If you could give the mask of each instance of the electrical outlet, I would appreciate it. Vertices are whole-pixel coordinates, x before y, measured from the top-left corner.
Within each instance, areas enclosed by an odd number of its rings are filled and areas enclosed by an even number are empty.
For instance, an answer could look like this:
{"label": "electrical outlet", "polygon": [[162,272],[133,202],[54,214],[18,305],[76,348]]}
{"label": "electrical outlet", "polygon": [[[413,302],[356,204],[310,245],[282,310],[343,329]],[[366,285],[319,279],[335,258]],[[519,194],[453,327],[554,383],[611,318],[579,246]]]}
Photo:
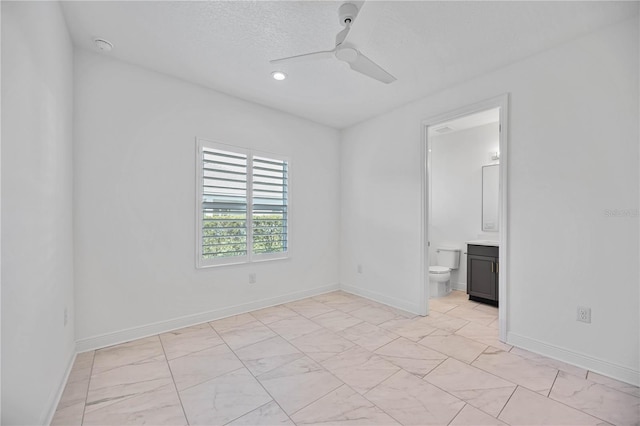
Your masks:
{"label": "electrical outlet", "polygon": [[361,274],[362,272],[363,274],[363,269],[361,264],[358,264],[357,267],[357,272]]}
{"label": "electrical outlet", "polygon": [[251,284],[255,284],[257,279],[256,277],[256,273],[250,273],[249,276],[249,283]]}
{"label": "electrical outlet", "polygon": [[66,328],[68,321],[68,310],[66,306],[64,309],[64,325]]}
{"label": "electrical outlet", "polygon": [[588,323],[591,323],[591,308],[578,306],[577,311],[577,321]]}

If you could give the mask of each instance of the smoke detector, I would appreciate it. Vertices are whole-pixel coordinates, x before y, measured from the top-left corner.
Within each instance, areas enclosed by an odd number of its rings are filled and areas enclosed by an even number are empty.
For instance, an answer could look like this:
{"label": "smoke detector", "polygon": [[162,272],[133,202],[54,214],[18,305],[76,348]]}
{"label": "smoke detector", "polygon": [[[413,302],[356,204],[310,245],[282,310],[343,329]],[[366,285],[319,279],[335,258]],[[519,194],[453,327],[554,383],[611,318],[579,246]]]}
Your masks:
{"label": "smoke detector", "polygon": [[95,40],[94,38],[94,43],[99,50],[106,52],[110,52],[113,48],[113,44],[105,39],[97,38]]}
{"label": "smoke detector", "polygon": [[445,126],[435,129],[435,131],[442,134],[443,133],[447,133],[452,131],[455,129],[451,129],[453,128],[446,126]]}

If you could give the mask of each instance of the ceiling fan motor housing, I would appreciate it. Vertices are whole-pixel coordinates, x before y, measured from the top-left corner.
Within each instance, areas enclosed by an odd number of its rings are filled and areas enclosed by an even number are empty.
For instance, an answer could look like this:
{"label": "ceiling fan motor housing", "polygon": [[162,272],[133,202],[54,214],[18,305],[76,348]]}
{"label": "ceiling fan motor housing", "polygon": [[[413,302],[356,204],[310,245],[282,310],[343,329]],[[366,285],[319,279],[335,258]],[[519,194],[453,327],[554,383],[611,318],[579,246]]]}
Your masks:
{"label": "ceiling fan motor housing", "polygon": [[338,11],[339,21],[345,28],[336,35],[336,43],[334,48],[330,50],[319,51],[273,60],[269,62],[274,63],[288,63],[300,61],[315,60],[334,57],[339,60],[348,63],[350,68],[355,71],[360,73],[386,84],[391,83],[397,79],[363,54],[354,46],[345,42],[350,31],[351,26],[358,13],[358,7],[352,3],[345,3],[340,6]]}
{"label": "ceiling fan motor housing", "polygon": [[352,23],[357,15],[358,14],[358,10],[357,6],[352,3],[345,3],[340,6],[338,14],[339,14],[339,21],[342,26],[347,26],[348,23]]}

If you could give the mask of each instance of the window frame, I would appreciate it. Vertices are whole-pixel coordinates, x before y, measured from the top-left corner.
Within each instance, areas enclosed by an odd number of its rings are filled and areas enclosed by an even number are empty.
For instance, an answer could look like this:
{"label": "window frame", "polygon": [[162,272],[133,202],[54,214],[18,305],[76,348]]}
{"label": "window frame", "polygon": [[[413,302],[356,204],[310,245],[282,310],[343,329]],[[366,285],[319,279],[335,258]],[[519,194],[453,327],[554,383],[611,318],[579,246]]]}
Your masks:
{"label": "window frame", "polygon": [[[195,243],[196,249],[196,268],[200,269],[214,267],[255,263],[276,260],[288,259],[291,255],[291,228],[290,224],[291,210],[291,162],[288,157],[275,153],[247,148],[236,145],[222,143],[208,139],[196,137],[196,178],[195,217],[196,239]],[[246,224],[247,246],[247,254],[242,256],[231,256],[208,259],[203,258],[202,242],[203,236],[203,213],[202,209],[203,187],[203,178],[202,153],[204,148],[219,150],[237,154],[246,155],[247,160],[246,167],[246,189],[247,209]],[[285,229],[286,237],[286,250],[281,252],[263,253],[253,254],[253,160],[255,156],[287,163],[287,190],[286,194],[287,206],[287,217]]]}

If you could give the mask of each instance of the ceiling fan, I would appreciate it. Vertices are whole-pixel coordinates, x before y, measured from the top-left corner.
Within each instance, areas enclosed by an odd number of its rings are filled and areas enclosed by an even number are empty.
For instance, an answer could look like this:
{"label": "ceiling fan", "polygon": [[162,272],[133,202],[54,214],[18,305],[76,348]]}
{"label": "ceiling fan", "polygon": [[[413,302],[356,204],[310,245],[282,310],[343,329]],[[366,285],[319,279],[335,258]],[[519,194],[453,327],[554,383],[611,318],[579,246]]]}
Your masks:
{"label": "ceiling fan", "polygon": [[345,41],[350,30],[353,22],[358,12],[358,7],[351,3],[345,3],[340,6],[338,12],[340,22],[345,28],[336,35],[336,41],[335,48],[331,50],[308,53],[279,59],[271,60],[270,63],[275,64],[296,62],[330,58],[334,57],[349,64],[350,68],[355,71],[387,84],[397,79],[364,55],[352,45]]}

